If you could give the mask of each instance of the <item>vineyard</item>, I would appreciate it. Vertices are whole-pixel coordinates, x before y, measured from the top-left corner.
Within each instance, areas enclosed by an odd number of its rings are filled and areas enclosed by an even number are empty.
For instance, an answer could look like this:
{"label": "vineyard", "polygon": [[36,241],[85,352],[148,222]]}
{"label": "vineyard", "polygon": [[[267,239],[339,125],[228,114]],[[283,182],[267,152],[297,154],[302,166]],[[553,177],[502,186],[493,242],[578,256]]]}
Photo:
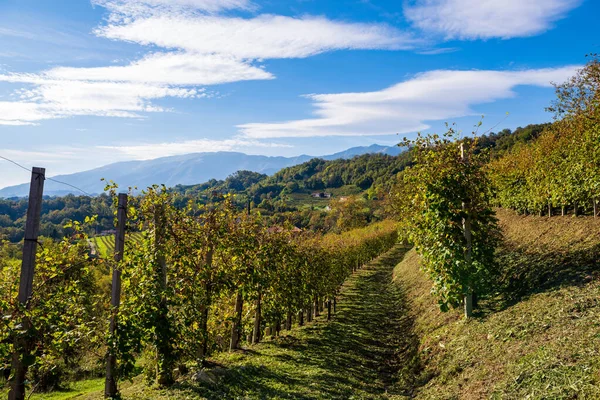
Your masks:
{"label": "vineyard", "polygon": [[[115,247],[115,239],[114,235],[107,235],[97,236],[90,238],[91,245],[93,245],[99,256],[106,259],[111,257],[114,253]],[[135,244],[141,242],[143,238],[143,232],[132,232],[127,234],[127,244],[131,243]]]}
{"label": "vineyard", "polygon": [[[25,339],[35,350],[27,369],[41,391],[62,387],[64,381],[83,376],[93,376],[103,370],[104,354],[110,354],[115,363],[114,382],[139,375],[141,368],[149,379],[160,386],[170,386],[175,380],[174,370],[185,368],[201,368],[210,354],[262,341],[264,336],[277,335],[296,324],[303,325],[324,312],[329,319],[334,311],[339,288],[353,271],[392,247],[396,241],[395,223],[385,222],[346,232],[325,235],[297,232],[285,226],[268,227],[260,214],[236,210],[229,198],[207,207],[191,203],[184,208],[175,207],[176,196],[156,187],[148,190],[143,197],[130,197],[127,225],[144,233],[128,234],[121,261],[112,261],[110,236],[94,238],[100,257],[88,258],[88,240],[83,225],[74,224],[77,234],[60,242],[45,241],[38,255],[33,294],[23,315],[12,319],[25,318],[35,329],[35,336]],[[18,308],[16,302],[18,262],[2,268],[2,310],[5,315]],[[23,334],[18,325],[2,324],[1,359],[8,368],[12,349],[9,339]],[[108,274],[113,269],[122,276],[120,306],[110,308]],[[105,322],[111,314],[116,328],[107,337]]]}
{"label": "vineyard", "polygon": [[[63,240],[33,235],[30,222],[22,245],[3,241],[0,246],[0,358],[11,400],[24,398],[25,393],[59,393],[74,382],[88,381],[90,398],[117,398],[356,398],[598,398],[598,261],[600,257],[598,202],[600,195],[600,132],[599,128],[600,62],[594,59],[566,84],[557,86],[556,121],[536,131],[533,137],[494,154],[477,134],[467,138],[450,125],[444,135],[419,135],[413,140],[404,139],[401,168],[383,168],[384,174],[396,173],[376,212],[365,212],[365,200],[374,193],[328,201],[327,229],[301,229],[273,208],[267,216],[249,202],[241,208],[234,195],[215,193],[205,202],[155,184],[140,194],[118,193],[116,184],[106,187],[116,222],[114,234],[92,237],[85,234],[98,224],[95,216],[67,223]],[[30,197],[30,210],[41,209],[42,193]],[[41,169],[33,169],[32,188],[43,184]]]}

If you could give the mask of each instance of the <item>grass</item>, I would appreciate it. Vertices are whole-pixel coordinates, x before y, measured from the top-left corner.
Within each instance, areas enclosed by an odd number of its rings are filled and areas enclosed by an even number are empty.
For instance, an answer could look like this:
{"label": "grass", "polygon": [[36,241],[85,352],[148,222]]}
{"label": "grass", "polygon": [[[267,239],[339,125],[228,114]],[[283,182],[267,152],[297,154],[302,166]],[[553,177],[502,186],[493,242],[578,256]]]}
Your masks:
{"label": "grass", "polygon": [[[370,263],[349,279],[343,289],[334,318],[328,323],[323,316],[303,327],[297,327],[281,336],[238,352],[216,354],[210,361],[212,368],[205,370],[204,381],[193,380],[192,374],[179,380],[173,388],[166,390],[148,388],[139,378],[122,386],[123,399],[368,399],[393,399],[406,398],[410,395],[417,341],[416,337],[398,333],[411,331],[411,319],[407,317],[405,292],[391,281],[392,270],[407,250],[399,246]],[[101,399],[101,392],[87,394],[86,399]]]}
{"label": "grass", "polygon": [[[65,389],[58,390],[48,393],[33,393],[29,398],[29,392],[26,393],[28,399],[35,400],[61,400],[78,399],[87,394],[104,390],[105,379],[103,378],[84,380],[70,383]],[[0,397],[5,398],[9,394],[7,389],[3,391],[0,391]]]}
{"label": "grass", "polygon": [[600,221],[589,218],[555,217],[551,218],[518,216],[508,211],[498,211],[505,238],[499,257],[504,284],[497,297],[483,302],[477,317],[467,322],[463,320],[459,311],[441,313],[429,292],[430,283],[418,267],[419,258],[412,249],[394,271],[395,280],[408,291],[410,313],[414,321],[414,334],[419,337],[418,356],[422,369],[415,379],[420,386],[414,396],[420,399],[600,399],[600,281],[597,274],[599,257]]}
{"label": "grass", "polygon": [[[90,239],[91,242],[95,248],[98,255],[103,258],[111,258],[114,252],[115,239],[114,235],[107,235],[105,236],[97,236]],[[132,232],[127,234],[126,239],[126,246],[128,241],[139,242],[142,238],[143,232]]]}
{"label": "grass", "polygon": [[[419,268],[419,258],[415,252],[399,246],[370,263],[349,279],[343,287],[335,318],[327,323],[322,316],[312,324],[295,328],[279,337],[234,353],[216,354],[197,380],[195,372],[180,378],[175,386],[167,390],[152,389],[144,384],[141,377],[121,385],[123,399],[406,399],[600,399],[600,219],[564,217],[525,217],[499,209],[498,214],[505,239],[498,255],[501,273],[497,294],[480,302],[475,318],[465,321],[459,309],[442,314],[430,292],[431,283]],[[102,398],[102,382],[92,381],[78,398],[94,400]],[[56,394],[68,396],[69,391]],[[60,399],[70,397],[46,397]]]}

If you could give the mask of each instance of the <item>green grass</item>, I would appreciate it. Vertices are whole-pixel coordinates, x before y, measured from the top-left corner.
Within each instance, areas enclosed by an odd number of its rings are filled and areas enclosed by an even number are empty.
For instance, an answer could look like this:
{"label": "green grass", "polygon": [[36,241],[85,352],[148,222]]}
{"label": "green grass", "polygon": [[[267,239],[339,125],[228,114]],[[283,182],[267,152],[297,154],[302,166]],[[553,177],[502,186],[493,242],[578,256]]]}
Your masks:
{"label": "green grass", "polygon": [[[29,390],[26,394],[26,399],[29,398],[32,400],[59,400],[78,399],[87,394],[104,390],[105,378],[97,378],[70,383],[65,389],[55,391],[48,393],[34,393],[30,395]],[[8,394],[8,390],[0,391],[0,397],[5,398]]]}
{"label": "green grass", "polygon": [[[217,354],[209,360],[212,367],[206,370],[208,378],[206,382],[195,381],[192,374],[180,379],[173,388],[166,390],[148,388],[140,378],[122,385],[123,399],[319,399],[380,399],[407,398],[412,386],[416,337],[398,333],[409,331],[411,322],[403,305],[406,301],[403,290],[391,282],[391,271],[407,250],[399,246],[383,256],[373,261],[348,280],[343,289],[334,318],[328,323],[322,315],[317,321],[302,327],[297,327],[279,337],[237,352]],[[101,392],[97,391],[84,398],[101,399]]]}
{"label": "green grass", "polygon": [[416,379],[420,386],[415,393],[416,399],[600,399],[600,282],[598,274],[600,220],[590,218],[554,217],[550,219],[537,217],[523,217],[501,210],[498,215],[506,238],[498,257],[504,274],[498,295],[485,301],[474,319],[465,323],[459,310],[441,314],[429,292],[431,285],[418,266],[419,258],[412,249],[394,271],[395,280],[408,291],[410,313],[414,321],[414,332],[419,338],[419,357],[422,368]]}
{"label": "green grass", "polygon": [[[114,235],[108,235],[106,236],[98,236],[90,238],[90,240],[95,247],[98,255],[103,258],[111,258],[114,252],[115,239]],[[126,246],[129,241],[137,242],[141,241],[143,233],[141,232],[133,232],[126,235]]]}

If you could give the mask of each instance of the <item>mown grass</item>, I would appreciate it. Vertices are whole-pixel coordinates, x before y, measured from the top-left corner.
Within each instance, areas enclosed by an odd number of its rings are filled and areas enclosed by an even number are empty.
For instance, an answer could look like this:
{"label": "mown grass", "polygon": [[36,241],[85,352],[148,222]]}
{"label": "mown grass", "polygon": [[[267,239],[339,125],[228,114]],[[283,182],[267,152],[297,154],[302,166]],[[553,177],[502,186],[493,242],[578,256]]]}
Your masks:
{"label": "mown grass", "polygon": [[[123,399],[375,399],[408,398],[412,389],[417,339],[411,335],[412,323],[404,307],[406,301],[404,290],[391,282],[392,270],[407,250],[400,246],[373,261],[348,280],[343,289],[334,318],[328,323],[322,315],[317,321],[303,327],[297,327],[281,336],[233,353],[218,354],[209,360],[212,367],[206,369],[202,381],[193,380],[194,372],[180,379],[173,388],[166,390],[151,389],[140,378],[122,385]],[[87,399],[101,399],[101,392],[87,394]]]}
{"label": "mown grass", "polygon": [[[108,235],[104,236],[98,236],[90,238],[90,240],[95,247],[97,252],[97,256],[104,258],[112,258],[114,251],[115,239],[114,235]],[[126,246],[130,241],[135,243],[141,241],[143,233],[141,232],[131,232],[126,235]]]}
{"label": "mown grass", "polygon": [[600,221],[589,218],[558,217],[548,218],[519,216],[507,211],[498,211],[505,238],[504,244],[499,254],[500,266],[503,274],[498,297],[484,301],[476,318],[466,322],[459,311],[441,313],[429,291],[431,284],[418,268],[419,258],[412,249],[394,271],[395,280],[408,291],[410,313],[415,320],[414,331],[420,341],[418,355],[423,368],[416,379],[421,386],[414,394],[417,399],[600,399],[600,281],[597,274],[599,257]]}

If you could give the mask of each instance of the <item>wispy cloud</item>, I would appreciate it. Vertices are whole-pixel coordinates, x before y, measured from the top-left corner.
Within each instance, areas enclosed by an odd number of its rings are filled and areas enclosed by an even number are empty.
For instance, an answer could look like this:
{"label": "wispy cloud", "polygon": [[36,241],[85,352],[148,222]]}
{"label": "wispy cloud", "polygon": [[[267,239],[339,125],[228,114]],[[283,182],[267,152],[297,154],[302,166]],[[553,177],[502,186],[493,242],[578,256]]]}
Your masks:
{"label": "wispy cloud", "polygon": [[404,12],[406,17],[416,27],[429,32],[444,35],[446,39],[476,39],[499,38],[504,39],[537,35],[550,29],[555,21],[565,17],[570,10],[581,4],[582,0],[505,0],[501,1],[487,0],[417,0],[406,5]]}
{"label": "wispy cloud", "polygon": [[[262,60],[277,58],[302,58],[329,51],[345,49],[402,49],[411,47],[415,41],[410,36],[386,25],[343,22],[308,16],[297,18],[273,15],[261,15],[251,18],[227,17],[219,13],[228,10],[250,10],[256,8],[249,0],[94,0],[93,4],[106,8],[109,13],[105,23],[94,31],[98,36],[153,46],[153,50],[140,59],[125,64],[83,68],[75,67],[58,67],[35,74],[8,73],[0,74],[0,81],[27,84],[13,94],[19,99],[0,103],[0,125],[26,125],[39,124],[42,120],[84,115],[138,118],[149,112],[162,112],[170,110],[156,105],[153,101],[164,97],[199,98],[209,96],[203,86],[250,80],[266,80],[276,78],[261,65]],[[4,29],[0,34],[16,35],[21,33]]]}
{"label": "wispy cloud", "polygon": [[359,93],[317,94],[306,96],[313,101],[316,118],[270,123],[249,123],[238,126],[241,133],[247,137],[256,139],[290,137],[349,136],[384,135],[413,132],[429,128],[427,121],[455,118],[474,114],[473,105],[491,102],[516,96],[514,88],[521,85],[548,87],[553,81],[560,82],[565,80],[575,72],[576,65],[561,68],[514,71],[467,71],[437,70],[420,74],[411,79],[379,91]]}
{"label": "wispy cloud", "polygon": [[206,139],[190,140],[175,142],[151,143],[135,145],[98,146],[98,149],[116,152],[130,159],[140,160],[199,152],[236,151],[244,151],[268,148],[289,148],[293,146],[285,144],[265,142],[255,140],[239,138],[234,139],[216,140]]}
{"label": "wispy cloud", "polygon": [[165,48],[182,49],[199,54],[225,54],[244,59],[302,58],[328,51],[347,49],[386,49],[395,50],[412,48],[417,41],[409,35],[383,24],[369,24],[334,21],[321,17],[308,16],[299,18],[274,15],[262,15],[250,19],[215,16],[194,16],[168,13],[121,23],[111,23],[96,30],[98,35],[113,39],[136,42],[145,45],[155,45]]}
{"label": "wispy cloud", "polygon": [[454,47],[450,47],[448,48],[436,48],[417,51],[418,54],[427,55],[435,55],[453,53],[461,50],[459,49],[461,48]]}

